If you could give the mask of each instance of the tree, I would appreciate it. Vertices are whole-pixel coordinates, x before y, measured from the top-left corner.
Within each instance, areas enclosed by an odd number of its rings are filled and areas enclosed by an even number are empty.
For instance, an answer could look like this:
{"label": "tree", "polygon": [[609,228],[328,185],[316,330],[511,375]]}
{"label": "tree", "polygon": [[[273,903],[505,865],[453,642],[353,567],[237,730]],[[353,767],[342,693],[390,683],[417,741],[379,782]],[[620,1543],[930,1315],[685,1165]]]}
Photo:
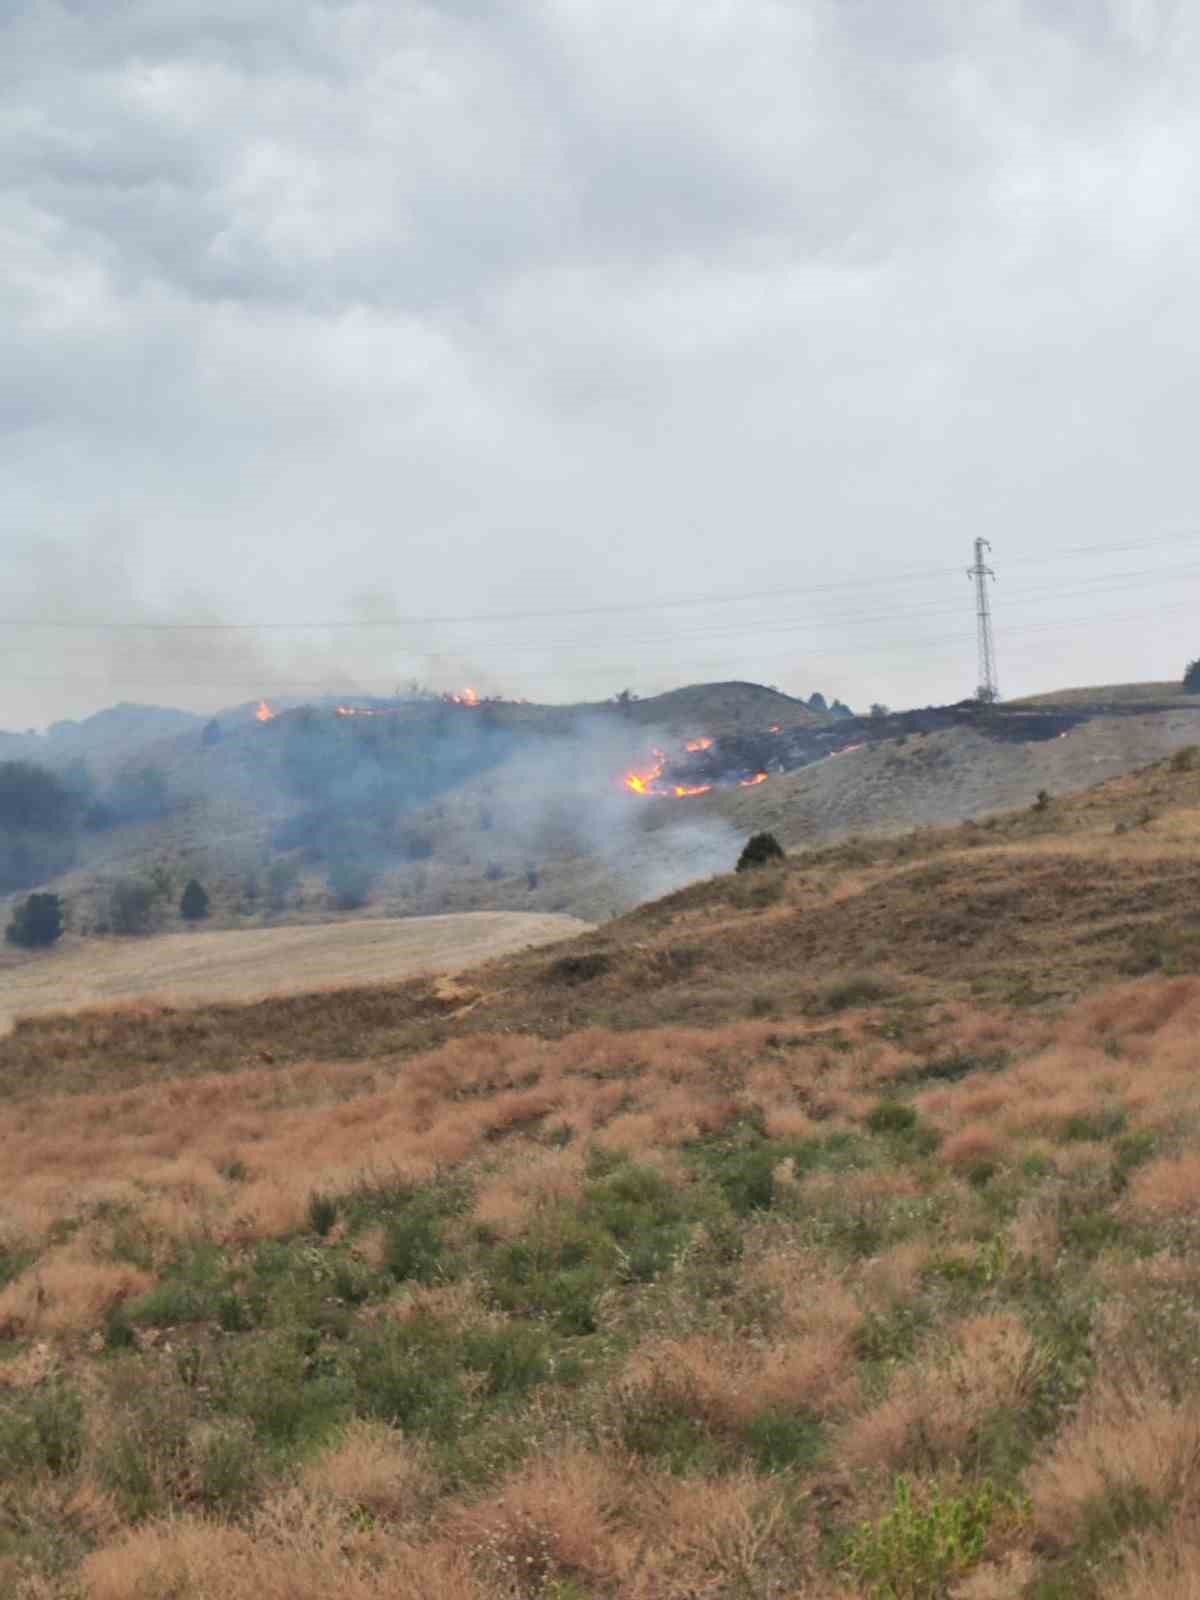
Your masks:
{"label": "tree", "polygon": [[68,868],[74,860],[80,801],[70,788],[55,775],[29,762],[4,762],[0,764],[0,892],[36,887]]}
{"label": "tree", "polygon": [[760,832],[750,837],[737,862],[736,871],[741,872],[772,864],[785,859],[785,852],[772,832]]}
{"label": "tree", "polygon": [[336,859],[330,864],[327,881],[337,907],[344,910],[359,908],[368,902],[373,876],[369,867],[363,862],[350,857]]}
{"label": "tree", "polygon": [[42,948],[50,946],[60,938],[64,929],[62,903],[58,895],[51,893],[34,893],[14,908],[12,920],[6,932],[8,942],[26,948]]}
{"label": "tree", "polygon": [[1200,693],[1200,657],[1188,663],[1182,679],[1182,690],[1187,693]]}
{"label": "tree", "polygon": [[210,904],[208,894],[196,879],[192,878],[187,883],[182,893],[179,906],[181,916],[186,920],[193,922],[205,919],[209,914]]}
{"label": "tree", "polygon": [[877,702],[871,704],[869,714],[871,719],[876,720],[884,719],[890,715],[890,707],[882,703]]}
{"label": "tree", "polygon": [[205,726],[202,733],[202,745],[206,748],[214,746],[222,741],[223,733],[218,721],[214,716]]}
{"label": "tree", "polygon": [[158,899],[155,889],[148,883],[132,879],[121,879],[113,885],[109,895],[108,908],[108,923],[112,932],[125,936],[145,935],[151,931],[155,920],[155,910]]}

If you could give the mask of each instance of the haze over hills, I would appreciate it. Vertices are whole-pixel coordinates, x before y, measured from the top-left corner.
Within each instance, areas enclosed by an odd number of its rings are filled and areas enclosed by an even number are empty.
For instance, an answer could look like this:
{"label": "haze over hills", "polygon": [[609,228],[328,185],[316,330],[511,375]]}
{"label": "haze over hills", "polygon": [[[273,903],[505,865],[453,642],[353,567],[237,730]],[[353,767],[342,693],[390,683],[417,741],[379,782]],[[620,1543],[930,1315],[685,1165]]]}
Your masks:
{"label": "haze over hills", "polygon": [[954,823],[1049,794],[1069,793],[1194,741],[1198,701],[1169,684],[1066,691],[983,712],[976,704],[859,716],[750,683],[692,685],[658,697],[568,707],[448,696],[301,704],[249,702],[205,719],[165,708],[124,706],[3,746],[3,758],[39,761],[81,787],[91,809],[45,872],[8,887],[51,887],[66,896],[75,933],[102,931],[113,883],[154,874],[165,892],[155,924],[172,926],[174,900],[187,877],[202,879],[211,899],[210,926],[238,927],[345,915],[415,915],[484,910],[563,913],[599,922],[652,896],[730,867],[747,833],[770,827],[791,849],[866,833]]}

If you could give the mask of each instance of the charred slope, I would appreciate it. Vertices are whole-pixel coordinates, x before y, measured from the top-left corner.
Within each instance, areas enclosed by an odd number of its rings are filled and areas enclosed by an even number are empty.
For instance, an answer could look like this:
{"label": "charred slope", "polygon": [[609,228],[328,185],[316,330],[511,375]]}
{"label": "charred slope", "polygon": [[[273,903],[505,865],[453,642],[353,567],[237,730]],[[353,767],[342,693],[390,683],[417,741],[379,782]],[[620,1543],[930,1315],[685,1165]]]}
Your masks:
{"label": "charred slope", "polygon": [[686,751],[667,760],[662,772],[663,783],[689,787],[745,782],[756,774],[789,773],[850,750],[908,737],[966,728],[990,741],[1019,744],[1037,743],[1054,739],[1098,717],[1140,717],[1157,710],[1180,711],[1180,705],[1098,704],[1046,709],[987,707],[970,700],[947,706],[925,708],[873,717],[848,716],[832,722],[776,725],[766,729],[717,735],[702,749]]}

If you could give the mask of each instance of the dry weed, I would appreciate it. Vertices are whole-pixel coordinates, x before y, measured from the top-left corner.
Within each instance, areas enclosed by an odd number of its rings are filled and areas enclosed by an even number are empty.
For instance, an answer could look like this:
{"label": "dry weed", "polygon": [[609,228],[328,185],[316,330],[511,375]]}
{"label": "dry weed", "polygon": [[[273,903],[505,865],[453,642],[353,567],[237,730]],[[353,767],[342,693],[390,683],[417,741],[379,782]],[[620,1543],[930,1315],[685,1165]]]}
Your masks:
{"label": "dry weed", "polygon": [[350,1424],[336,1445],[305,1464],[300,1483],[317,1499],[327,1498],[345,1506],[360,1508],[391,1524],[410,1521],[429,1507],[437,1492],[437,1477],[429,1462],[428,1452],[416,1441],[406,1439],[392,1428],[359,1420]]}
{"label": "dry weed", "polygon": [[1034,1465],[1027,1478],[1036,1526],[1043,1539],[1062,1546],[1075,1535],[1084,1509],[1115,1490],[1126,1496],[1138,1490],[1159,1504],[1195,1501],[1200,1488],[1200,1409],[1193,1403],[1178,1405],[1146,1380],[1120,1381],[1106,1374],[1097,1380],[1085,1398],[1078,1415],[1060,1436],[1049,1454]]}
{"label": "dry weed", "polygon": [[1037,1378],[1038,1360],[1032,1339],[1019,1319],[1010,1313],[990,1313],[971,1318],[955,1327],[950,1347],[899,1371],[887,1398],[871,1410],[850,1422],[839,1437],[839,1454],[848,1465],[863,1467],[943,1466],[962,1460],[975,1430],[990,1414],[1003,1410],[1018,1410],[1026,1401]]}

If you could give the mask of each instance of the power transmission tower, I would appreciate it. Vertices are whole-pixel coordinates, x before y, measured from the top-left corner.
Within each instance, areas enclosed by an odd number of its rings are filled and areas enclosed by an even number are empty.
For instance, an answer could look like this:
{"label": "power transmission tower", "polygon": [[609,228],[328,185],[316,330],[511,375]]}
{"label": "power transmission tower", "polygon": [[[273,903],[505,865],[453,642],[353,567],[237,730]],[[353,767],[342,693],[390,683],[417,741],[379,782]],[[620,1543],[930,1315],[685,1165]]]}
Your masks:
{"label": "power transmission tower", "polygon": [[999,697],[995,665],[995,653],[989,595],[987,584],[989,578],[994,581],[996,573],[985,563],[983,551],[991,549],[990,543],[981,537],[974,540],[975,561],[973,567],[968,569],[968,576],[975,581],[978,640],[978,682],[977,697],[982,704],[993,704]]}

